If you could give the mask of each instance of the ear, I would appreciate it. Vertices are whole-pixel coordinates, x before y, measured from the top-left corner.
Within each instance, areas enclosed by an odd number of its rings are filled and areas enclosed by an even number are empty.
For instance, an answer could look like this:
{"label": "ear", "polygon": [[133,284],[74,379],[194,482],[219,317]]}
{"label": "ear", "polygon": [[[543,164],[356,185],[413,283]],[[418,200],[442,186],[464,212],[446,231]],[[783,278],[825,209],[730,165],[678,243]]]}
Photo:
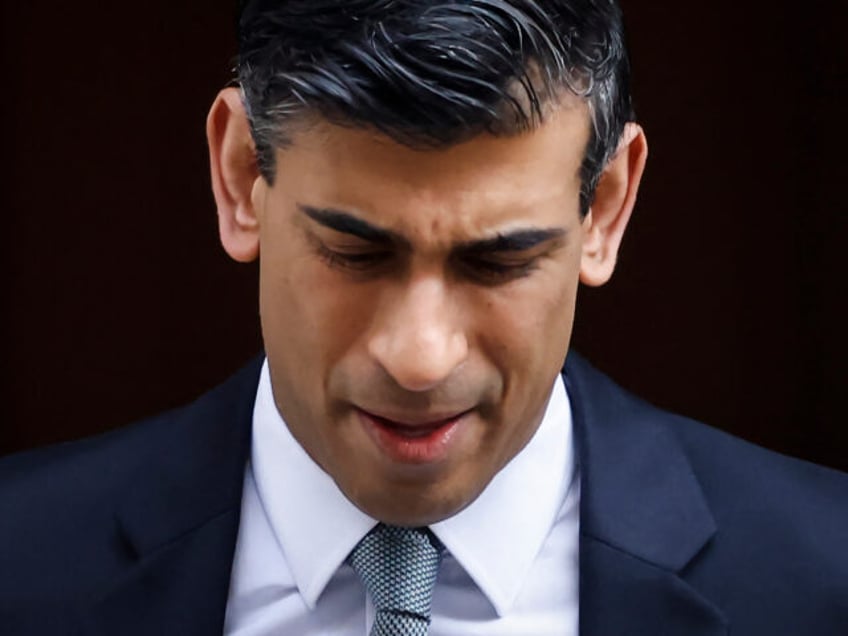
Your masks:
{"label": "ear", "polygon": [[210,159],[212,185],[217,207],[220,239],[225,250],[235,261],[248,262],[257,258],[259,251],[259,224],[251,193],[258,179],[262,178],[257,167],[256,154],[240,92],[237,88],[225,88],[218,94],[208,114],[206,128]]}
{"label": "ear", "polygon": [[583,223],[584,233],[580,273],[580,281],[589,286],[598,286],[608,282],[614,270],[619,248],[633,209],[647,157],[647,142],[642,128],[633,122],[627,123],[615,154],[604,169],[597,186],[593,203]]}

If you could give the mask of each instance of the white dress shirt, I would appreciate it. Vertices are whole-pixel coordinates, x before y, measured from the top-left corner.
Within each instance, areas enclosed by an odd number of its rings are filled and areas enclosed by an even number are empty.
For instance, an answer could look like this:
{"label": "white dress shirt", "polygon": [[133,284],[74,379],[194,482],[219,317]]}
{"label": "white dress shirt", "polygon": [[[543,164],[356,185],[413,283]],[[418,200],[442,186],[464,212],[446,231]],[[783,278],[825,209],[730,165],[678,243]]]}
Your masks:
{"label": "white dress shirt", "polygon": [[[577,636],[578,616],[579,479],[572,444],[571,410],[562,379],[557,377],[542,424],[526,447],[494,478],[478,498],[458,514],[430,527],[446,548],[435,587],[429,636],[487,635]],[[313,461],[291,435],[274,404],[267,360],[262,369],[254,410],[252,449],[244,480],[242,510],[226,615],[225,634],[234,636],[311,635],[367,636],[375,612],[362,583],[344,559],[376,522],[347,500],[330,476]]]}

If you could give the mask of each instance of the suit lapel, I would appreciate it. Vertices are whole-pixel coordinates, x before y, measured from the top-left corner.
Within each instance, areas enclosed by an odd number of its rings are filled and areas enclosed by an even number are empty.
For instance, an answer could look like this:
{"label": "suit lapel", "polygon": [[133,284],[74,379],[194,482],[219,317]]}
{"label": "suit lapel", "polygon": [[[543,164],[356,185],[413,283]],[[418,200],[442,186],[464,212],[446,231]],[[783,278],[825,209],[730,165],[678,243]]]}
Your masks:
{"label": "suit lapel", "polygon": [[722,613],[682,578],[686,566],[704,549],[716,531],[715,523],[685,455],[670,430],[658,423],[656,410],[623,391],[574,353],[570,353],[565,369],[565,379],[571,401],[581,480],[580,592],[580,636],[656,635],[715,636],[728,633]]}
{"label": "suit lapel", "polygon": [[238,531],[243,478],[250,447],[252,413],[261,360],[257,359],[226,383],[192,405],[159,421],[161,435],[155,432],[153,442],[143,452],[149,453],[148,470],[138,476],[131,494],[117,514],[118,538],[130,555],[129,564],[102,593],[83,618],[84,633],[94,636],[168,634],[193,635],[222,633],[233,555]]}

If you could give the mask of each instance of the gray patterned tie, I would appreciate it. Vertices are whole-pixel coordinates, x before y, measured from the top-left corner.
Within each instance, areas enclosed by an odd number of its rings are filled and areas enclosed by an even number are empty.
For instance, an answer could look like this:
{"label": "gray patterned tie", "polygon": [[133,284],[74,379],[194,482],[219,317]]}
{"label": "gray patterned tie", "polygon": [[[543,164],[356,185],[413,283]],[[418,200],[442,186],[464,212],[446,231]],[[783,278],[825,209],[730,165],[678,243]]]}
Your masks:
{"label": "gray patterned tie", "polygon": [[443,549],[439,541],[426,529],[404,528],[380,524],[365,536],[348,557],[348,561],[362,580],[375,606],[376,616],[369,636],[426,636],[429,627],[432,595]]}

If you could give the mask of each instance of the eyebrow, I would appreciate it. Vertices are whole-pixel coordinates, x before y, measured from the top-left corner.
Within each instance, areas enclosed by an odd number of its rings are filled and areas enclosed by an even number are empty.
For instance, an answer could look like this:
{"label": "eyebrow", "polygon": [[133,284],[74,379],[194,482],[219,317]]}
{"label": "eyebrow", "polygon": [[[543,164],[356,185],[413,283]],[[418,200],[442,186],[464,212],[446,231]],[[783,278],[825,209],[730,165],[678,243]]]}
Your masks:
{"label": "eyebrow", "polygon": [[541,228],[539,229],[519,229],[508,232],[502,232],[491,238],[475,240],[461,243],[458,247],[459,251],[466,253],[505,252],[519,252],[531,249],[546,242],[563,237],[567,231],[562,228]]}
{"label": "eyebrow", "polygon": [[299,210],[317,223],[323,226],[338,232],[351,235],[370,242],[388,245],[397,244],[409,246],[409,242],[402,236],[392,231],[377,227],[348,213],[329,208],[319,208],[298,204]]}
{"label": "eyebrow", "polygon": [[[298,209],[318,224],[338,232],[351,235],[370,242],[388,245],[399,245],[410,248],[410,242],[398,233],[375,226],[346,212],[330,208],[316,208],[308,205],[298,204]],[[454,250],[468,254],[492,252],[519,252],[531,249],[541,244],[565,236],[566,230],[562,228],[527,228],[499,233],[491,238],[470,240],[457,245]]]}

